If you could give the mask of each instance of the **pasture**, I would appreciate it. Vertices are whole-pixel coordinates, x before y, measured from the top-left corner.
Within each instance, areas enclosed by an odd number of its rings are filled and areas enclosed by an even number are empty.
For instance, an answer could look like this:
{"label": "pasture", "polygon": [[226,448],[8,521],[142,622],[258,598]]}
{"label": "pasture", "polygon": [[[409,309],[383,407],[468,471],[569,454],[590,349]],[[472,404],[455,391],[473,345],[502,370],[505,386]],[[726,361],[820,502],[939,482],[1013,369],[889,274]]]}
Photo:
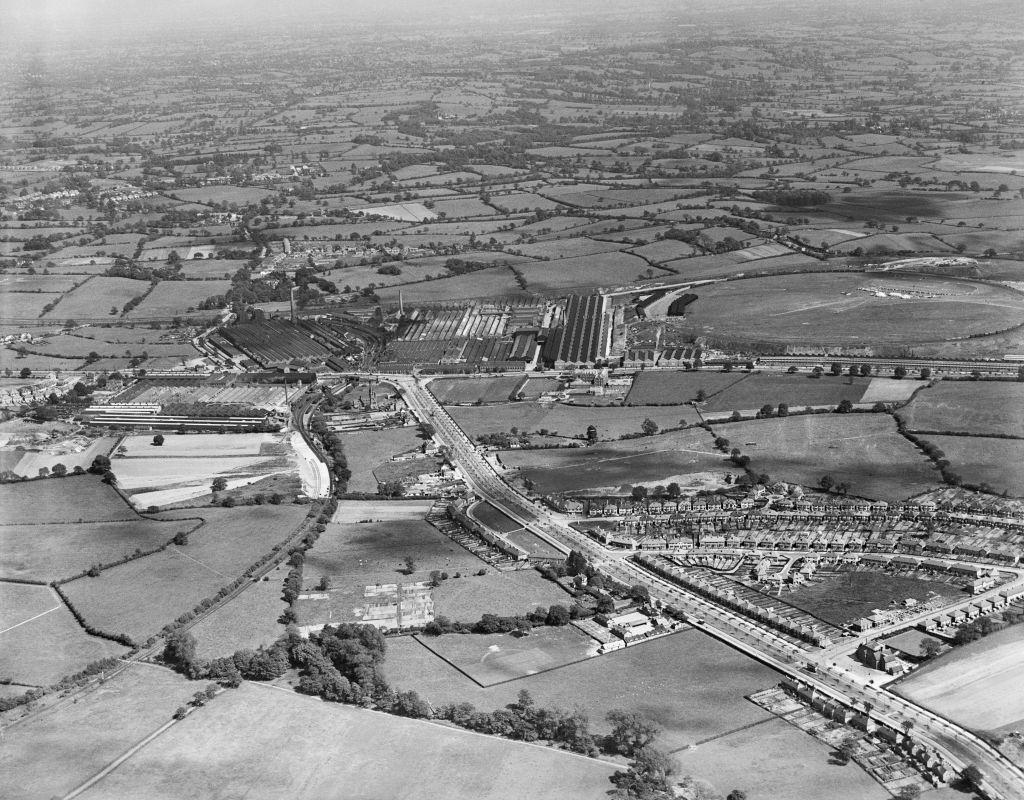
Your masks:
{"label": "pasture", "polygon": [[[425,721],[401,718],[294,694],[269,686],[248,683],[213,700],[209,706],[181,721],[81,796],[85,800],[144,796],[152,800],[200,795],[226,797],[244,785],[248,800],[268,800],[299,795],[317,797],[387,798],[394,800],[441,796],[453,800],[529,800],[546,795],[572,800],[591,800],[608,790],[612,765],[552,749],[482,736]],[[191,765],[187,771],[178,769],[183,762]],[[283,740],[281,730],[290,731]]]}
{"label": "pasture", "polygon": [[663,277],[667,274],[652,267],[645,261],[637,256],[622,252],[605,252],[587,256],[560,259],[537,263],[516,265],[516,271],[522,275],[530,290],[540,292],[593,287],[630,285],[657,277]]}
{"label": "pasture", "polygon": [[507,468],[518,471],[517,478],[531,481],[538,493],[576,492],[603,493],[620,493],[637,484],[652,485],[676,482],[683,486],[706,482],[705,473],[721,476],[730,472],[737,472],[713,446],[712,437],[702,430],[696,429],[574,449],[522,450],[502,451],[500,459]]}
{"label": "pasture", "polygon": [[472,439],[485,434],[507,432],[514,426],[522,434],[536,434],[546,430],[548,436],[575,439],[585,439],[588,427],[592,424],[597,430],[599,441],[617,441],[622,435],[640,433],[643,421],[648,418],[664,429],[699,423],[699,416],[692,408],[667,406],[635,407],[603,406],[577,406],[559,403],[522,402],[482,407],[451,407],[447,409],[452,418]]}
{"label": "pasture", "polygon": [[966,645],[954,648],[930,662],[893,687],[897,693],[969,728],[994,731],[1019,729],[1024,721],[1024,694],[1020,690],[1020,665],[1024,652],[1024,626],[1015,625]]}
{"label": "pasture", "polygon": [[112,521],[117,520],[136,520],[136,514],[125,503],[113,488],[102,482],[99,476],[83,475],[6,484],[0,484],[0,507],[3,511],[3,521],[5,525]]}
{"label": "pasture", "polygon": [[1024,298],[1006,288],[943,278],[887,273],[822,273],[756,278],[697,288],[698,300],[687,308],[686,324],[699,333],[777,341],[849,344],[868,341],[874,344],[943,341],[953,337],[992,333],[1024,322]]}
{"label": "pasture", "polygon": [[[465,275],[429,280],[401,286],[401,292],[405,303],[449,303],[454,298],[474,298],[501,296],[516,296],[523,295],[524,291],[515,280],[515,275],[509,267],[501,266],[476,271]],[[387,287],[376,291],[382,303],[398,305],[399,287]]]}
{"label": "pasture", "polygon": [[[164,551],[104,571],[96,578],[84,577],[61,587],[89,623],[104,631],[125,633],[137,641],[144,641],[164,626],[232,582],[249,566],[289,536],[304,516],[304,506],[254,506],[231,509],[202,509],[199,515],[207,520],[202,528],[192,534],[187,545],[170,547]],[[179,513],[177,519],[191,512]]]}
{"label": "pasture", "polygon": [[1024,436],[1024,416],[1020,413],[1024,405],[1024,384],[992,381],[978,382],[943,381],[917,394],[912,401],[898,412],[910,431],[939,431],[980,435],[1001,435]]}
{"label": "pasture", "polygon": [[[170,317],[194,312],[201,302],[215,295],[223,295],[231,286],[230,280],[204,280],[200,281],[161,281],[148,295],[144,301],[126,315],[126,319],[157,317]],[[217,310],[201,312],[210,316],[216,316]]]}
{"label": "pasture", "polygon": [[[103,277],[92,277],[64,296],[54,309],[43,316],[48,318],[69,319],[80,317],[93,318],[108,316],[115,319],[121,315],[123,306],[133,298],[145,294],[150,287],[150,282],[125,278]],[[116,313],[110,314],[111,308],[116,308]]]}
{"label": "pasture", "polygon": [[514,702],[520,689],[528,689],[538,706],[554,706],[565,709],[579,708],[589,716],[593,733],[608,733],[605,715],[611,709],[634,711],[658,724],[664,731],[655,746],[671,751],[772,717],[744,697],[777,682],[778,674],[698,631],[690,629],[552,670],[483,688],[410,637],[391,640],[383,671],[392,684],[403,689],[414,689],[433,705],[470,701],[479,709],[490,711]]}
{"label": "pasture", "polygon": [[489,569],[485,575],[463,573],[462,578],[445,580],[432,591],[436,615],[442,615],[454,620],[465,622],[475,622],[484,612],[505,616],[526,613],[540,606],[547,607],[554,604],[569,605],[573,602],[572,597],[558,585],[541,577],[535,569],[526,569],[504,572]]}
{"label": "pasture", "polygon": [[0,524],[0,579],[27,579],[48,581],[65,579],[94,565],[110,563],[138,550],[149,551],[169,541],[180,531],[191,529],[195,523],[187,521],[166,522],[137,518],[129,521],[117,522],[58,524]]}
{"label": "pasture", "polygon": [[[262,433],[229,433],[213,435],[165,433],[163,445],[155,446],[151,435],[130,435],[123,438],[119,447],[119,451],[123,448],[125,457],[160,457],[164,458],[181,457],[236,457],[280,454],[279,447],[288,445],[286,437],[280,434]],[[137,398],[135,402],[146,402]]]}
{"label": "pasture", "polygon": [[743,373],[730,373],[706,371],[678,371],[658,370],[656,371],[641,371],[636,374],[625,401],[628,406],[657,405],[680,405],[696,399],[698,393],[702,391],[707,398],[714,395],[745,377]]}
{"label": "pasture", "polygon": [[524,379],[520,376],[509,376],[505,377],[435,379],[429,385],[431,392],[441,404],[461,404],[507,402],[511,393]]}
{"label": "pasture", "polygon": [[124,655],[129,649],[113,642],[86,634],[68,609],[50,587],[0,582],[0,674],[22,684],[45,686],[56,682],[62,677],[79,671],[91,662],[108,657]]}
{"label": "pasture", "polygon": [[363,431],[351,433],[340,433],[339,437],[352,474],[348,484],[348,491],[354,492],[377,493],[378,481],[373,471],[390,461],[393,456],[415,449],[423,444],[415,427],[385,428],[379,431]]}
{"label": "pasture", "polygon": [[987,485],[996,493],[1006,492],[1017,497],[1024,495],[1024,440],[979,437],[975,436],[945,436],[926,434],[923,438],[940,448],[950,463],[950,470],[959,475],[965,484],[977,486]]}
{"label": "pasture", "polygon": [[777,407],[780,403],[784,403],[794,410],[808,406],[835,406],[844,399],[856,403],[860,401],[869,383],[869,379],[849,376],[834,377],[830,375],[815,379],[807,374],[784,375],[762,374],[750,374],[711,397],[703,406],[706,415],[737,410],[756,410],[767,404]]}
{"label": "pasture", "polygon": [[70,792],[124,752],[169,720],[178,706],[184,704],[196,691],[198,685],[170,671],[136,663],[91,691],[49,713],[37,714],[19,725],[17,735],[8,735],[0,752],[0,772],[9,786],[17,786],[20,800],[47,800]]}
{"label": "pasture", "polygon": [[525,636],[516,636],[512,634],[450,634],[439,636],[417,636],[420,643],[483,687],[506,682],[596,656],[598,642],[571,625],[560,627],[538,627]]}
{"label": "pasture", "polygon": [[849,483],[849,495],[888,500],[903,499],[931,488],[939,481],[939,476],[923,454],[896,432],[894,422],[887,414],[820,414],[739,422],[715,425],[715,433],[726,438],[752,460],[748,467],[756,473],[767,473],[774,479],[816,487],[822,476],[829,474],[838,482]]}

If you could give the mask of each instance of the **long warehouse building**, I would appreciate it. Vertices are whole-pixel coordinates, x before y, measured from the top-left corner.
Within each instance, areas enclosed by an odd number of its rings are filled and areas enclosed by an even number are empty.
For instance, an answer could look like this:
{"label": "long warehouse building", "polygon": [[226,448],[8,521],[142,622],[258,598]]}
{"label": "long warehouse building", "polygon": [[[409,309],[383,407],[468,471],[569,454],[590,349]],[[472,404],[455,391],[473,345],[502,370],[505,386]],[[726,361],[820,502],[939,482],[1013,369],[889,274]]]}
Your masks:
{"label": "long warehouse building", "polygon": [[573,366],[592,367],[607,357],[609,347],[610,329],[607,319],[607,297],[599,294],[591,295],[570,295],[566,302],[565,319],[555,360],[555,369],[561,369]]}

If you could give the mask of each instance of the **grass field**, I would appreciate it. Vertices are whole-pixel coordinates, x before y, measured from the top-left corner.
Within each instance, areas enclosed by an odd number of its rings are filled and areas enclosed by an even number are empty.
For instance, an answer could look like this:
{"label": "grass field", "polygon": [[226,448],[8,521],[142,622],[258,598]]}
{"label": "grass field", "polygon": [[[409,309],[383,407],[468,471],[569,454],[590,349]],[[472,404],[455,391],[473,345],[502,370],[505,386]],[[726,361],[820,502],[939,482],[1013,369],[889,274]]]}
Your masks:
{"label": "grass field", "polygon": [[488,403],[508,401],[510,394],[524,379],[519,376],[451,379],[439,379],[432,381],[429,385],[430,390],[441,404],[448,404],[484,402]]}
{"label": "grass field", "polygon": [[509,572],[501,572],[489,569],[485,576],[464,574],[460,579],[443,581],[433,592],[435,615],[442,615],[456,621],[469,622],[477,621],[483,613],[491,613],[505,616],[526,613],[540,606],[547,607],[554,604],[569,605],[573,602],[571,596],[554,583],[543,578],[534,569],[526,569]]}
{"label": "grass field", "polygon": [[687,476],[709,472],[723,474],[732,471],[721,453],[714,449],[711,436],[699,429],[665,434],[577,449],[502,451],[501,460],[507,467],[519,470],[519,477],[533,481],[537,491],[542,493],[593,490],[618,491],[636,484],[666,484],[674,481],[683,485],[689,482]]}
{"label": "grass field", "polygon": [[136,515],[110,486],[104,484],[98,476],[86,475],[57,479],[49,479],[0,485],[0,507],[3,511],[3,523],[8,524],[32,524],[121,520],[135,520]]}
{"label": "grass field", "polygon": [[[709,782],[723,792],[741,788],[751,798],[785,798],[789,800],[889,800],[890,794],[864,771],[854,765],[840,767],[831,762],[832,748],[781,719],[770,718],[752,727],[731,733],[692,749],[674,753],[683,773]],[[931,793],[922,796],[931,799]]]}
{"label": "grass field", "polygon": [[482,434],[509,432],[512,427],[517,427],[521,434],[534,434],[546,429],[550,435],[578,439],[585,439],[588,426],[595,425],[600,441],[617,441],[624,434],[640,433],[643,420],[649,418],[661,428],[677,427],[684,423],[688,425],[699,423],[699,417],[692,408],[673,406],[629,407],[605,406],[576,406],[559,403],[545,403],[533,401],[523,401],[484,407],[452,407],[447,409],[455,422],[473,439]]}
{"label": "grass field", "polygon": [[215,456],[219,457],[236,456],[258,456],[266,450],[274,453],[273,445],[288,446],[286,437],[278,434],[260,433],[221,434],[215,435],[189,434],[173,434],[169,433],[164,435],[164,443],[158,447],[153,445],[153,437],[148,435],[132,435],[124,437],[119,448],[124,448],[126,457],[180,457]]}
{"label": "grass field", "polygon": [[[525,294],[516,281],[515,276],[511,269],[505,266],[500,266],[470,273],[465,275],[443,278],[406,285],[400,288],[405,303],[449,302],[456,297],[463,298],[501,296],[519,296]],[[383,303],[398,303],[400,287],[394,286],[375,291]],[[435,274],[440,274],[439,269]]]}
{"label": "grass field", "polygon": [[1024,694],[1020,690],[1020,666],[1024,653],[1024,626],[1017,625],[1002,630],[970,644],[955,648],[914,672],[911,677],[893,687],[900,694],[968,728],[992,730],[1018,730],[1024,721]]}
{"label": "grass field", "polygon": [[348,483],[348,491],[353,492],[377,493],[378,483],[373,471],[396,455],[420,447],[424,443],[413,426],[402,428],[390,428],[378,431],[364,431],[339,435],[352,475]]}
{"label": "grass field", "polygon": [[511,634],[451,634],[435,637],[418,635],[420,642],[439,657],[469,676],[481,686],[488,686],[516,679],[585,659],[595,655],[599,643],[572,626],[535,628],[528,636],[517,637]]}
{"label": "grass field", "polygon": [[775,479],[816,487],[822,475],[831,474],[836,481],[849,483],[849,494],[888,500],[902,499],[932,488],[940,479],[923,454],[897,433],[893,421],[888,415],[874,414],[841,415],[824,414],[749,421],[716,425],[715,433],[726,438],[752,459],[749,468],[758,473],[766,473]]}
{"label": "grass field", "polygon": [[708,398],[745,377],[743,373],[731,373],[704,371],[644,371],[636,374],[626,399],[627,405],[633,406],[671,404],[679,405],[695,399],[698,392],[703,391]]}
{"label": "grass field", "polygon": [[471,515],[491,529],[503,533],[507,533],[521,529],[522,525],[488,502],[481,502],[474,505],[471,510]]}
{"label": "grass field", "polygon": [[963,432],[986,435],[1003,434],[1024,437],[1024,384],[999,382],[965,382],[943,381],[917,394],[899,413],[909,430]]}
{"label": "grass field", "polygon": [[48,587],[0,582],[0,676],[8,677],[18,683],[44,686],[56,682],[62,677],[79,671],[91,662],[107,657],[124,655],[129,649],[113,642],[86,634],[53,590]]}
{"label": "grass field", "polygon": [[287,607],[282,597],[283,583],[289,567],[282,565],[268,573],[267,579],[252,583],[240,595],[205,618],[190,629],[197,642],[197,657],[207,659],[230,655],[241,649],[255,649],[262,645],[268,645],[277,640],[285,631],[285,626],[277,621]]}
{"label": "grass field", "polygon": [[950,469],[961,477],[964,483],[975,485],[987,484],[997,493],[1007,492],[1014,496],[1024,496],[1024,440],[1013,440],[993,438],[958,436],[941,436],[928,434],[924,438],[941,449],[950,463]]}
{"label": "grass field", "polygon": [[699,299],[687,308],[687,324],[701,333],[795,342],[846,343],[869,341],[876,344],[939,341],[974,334],[989,333],[1024,322],[1024,299],[1007,289],[950,279],[896,274],[818,273],[751,279],[698,288]]}
{"label": "grass field", "polygon": [[[261,685],[245,684],[237,690],[227,692],[171,729],[86,793],[85,800],[145,797],[154,800],[186,796],[231,797],[242,791],[248,800],[276,800],[282,797],[338,797],[398,800],[431,797],[470,800],[530,800],[543,796],[579,800],[591,800],[607,791],[611,765],[556,750],[477,735],[428,722],[405,719],[323,701]],[[283,740],[281,730],[290,731]]]}
{"label": "grass field", "polygon": [[777,682],[777,674],[702,633],[691,629],[550,671],[483,689],[410,637],[390,641],[384,671],[393,684],[404,689],[414,689],[434,705],[467,701],[482,710],[494,710],[514,701],[520,689],[528,689],[538,705],[556,706],[564,709],[581,708],[590,718],[592,732],[608,733],[605,715],[611,708],[635,711],[655,722],[664,730],[656,746],[673,750],[769,718],[768,713],[745,699],[746,695]]}
{"label": "grass field", "polygon": [[94,277],[64,296],[54,309],[46,314],[47,318],[69,319],[80,317],[102,317],[108,315],[111,307],[117,307],[117,314],[110,315],[112,320],[120,316],[122,307],[133,298],[144,294],[150,287],[149,282],[125,278]]}
{"label": "grass field", "polygon": [[[205,280],[201,281],[161,281],[141,304],[128,313],[126,319],[175,316],[190,313],[196,309],[202,301],[215,295],[223,295],[231,286],[230,280]],[[215,316],[217,311],[208,311],[203,313],[209,316]]]}
{"label": "grass field", "polygon": [[177,516],[202,516],[206,521],[203,527],[191,535],[187,545],[170,547],[166,550],[102,572],[99,577],[78,579],[63,586],[64,591],[89,623],[104,631],[125,633],[138,641],[143,641],[180,615],[233,581],[250,565],[287,537],[304,516],[304,506],[282,505],[184,511]]}
{"label": "grass field", "polygon": [[8,733],[0,750],[0,775],[4,776],[5,785],[17,787],[19,800],[50,800],[68,793],[171,718],[176,708],[193,695],[198,685],[168,670],[137,663],[74,702],[67,702],[53,712],[36,715],[18,726],[17,733]]}
{"label": "grass field", "polygon": [[652,268],[647,262],[637,256],[619,252],[608,252],[592,255],[560,259],[533,264],[516,265],[516,270],[523,275],[530,289],[539,292],[561,289],[627,285],[645,280],[648,270],[652,271],[654,277],[667,274],[660,270]]}
{"label": "grass field", "polygon": [[169,541],[180,531],[194,527],[192,522],[164,522],[140,519],[122,522],[24,525],[0,525],[0,578],[14,578],[50,581],[63,579],[78,573],[94,564],[110,563],[138,550],[149,551]]}
{"label": "grass field", "polygon": [[787,375],[751,374],[711,397],[704,405],[705,414],[743,410],[757,410],[766,403],[775,407],[784,402],[793,410],[807,406],[836,406],[843,398],[855,403],[859,402],[869,384],[869,378],[824,376],[818,379],[806,374]]}

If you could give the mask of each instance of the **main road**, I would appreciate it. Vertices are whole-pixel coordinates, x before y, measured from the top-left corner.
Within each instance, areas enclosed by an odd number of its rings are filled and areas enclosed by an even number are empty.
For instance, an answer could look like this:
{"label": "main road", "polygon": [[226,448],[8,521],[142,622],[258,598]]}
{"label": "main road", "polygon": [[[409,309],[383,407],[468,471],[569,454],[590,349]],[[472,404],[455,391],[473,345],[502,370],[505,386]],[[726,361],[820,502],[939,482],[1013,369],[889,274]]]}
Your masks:
{"label": "main road", "polygon": [[432,425],[436,440],[449,449],[451,461],[459,467],[470,489],[564,553],[572,549],[582,552],[599,571],[624,584],[646,586],[653,599],[684,611],[692,624],[781,672],[851,707],[867,711],[873,719],[896,730],[914,730],[914,739],[938,752],[958,770],[975,763],[985,777],[983,788],[990,797],[1005,800],[1024,798],[1024,772],[981,738],[941,717],[878,686],[869,677],[825,663],[813,673],[806,668],[821,659],[822,651],[804,649],[746,618],[688,592],[626,560],[622,552],[611,550],[568,526],[560,516],[543,509],[505,482],[428,390],[414,376],[389,374],[385,378],[401,388],[404,400],[421,423]]}

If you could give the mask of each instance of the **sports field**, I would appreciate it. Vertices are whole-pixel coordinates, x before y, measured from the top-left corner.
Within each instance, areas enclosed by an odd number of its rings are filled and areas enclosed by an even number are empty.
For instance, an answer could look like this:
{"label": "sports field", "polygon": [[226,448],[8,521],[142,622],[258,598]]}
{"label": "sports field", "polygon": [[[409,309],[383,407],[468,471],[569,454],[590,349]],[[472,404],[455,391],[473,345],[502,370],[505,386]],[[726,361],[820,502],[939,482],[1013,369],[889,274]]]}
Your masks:
{"label": "sports field", "polygon": [[907,406],[899,411],[908,429],[913,431],[960,432],[985,435],[1004,435],[1024,436],[1024,384],[992,381],[942,381],[934,386],[919,392]]}
{"label": "sports field", "polygon": [[687,324],[701,333],[795,342],[846,343],[869,341],[876,344],[942,341],[955,337],[995,332],[1024,322],[1024,297],[1008,289],[945,278],[896,274],[820,273],[749,279],[698,288],[699,299],[688,307]]}
{"label": "sports field", "polygon": [[925,456],[898,433],[890,416],[881,414],[821,414],[757,420],[715,425],[715,433],[728,439],[731,445],[752,459],[748,467],[759,474],[766,473],[774,479],[816,487],[823,476],[829,473],[835,481],[849,483],[849,494],[888,500],[902,499],[934,487],[941,479]]}
{"label": "sports field", "polygon": [[248,800],[276,800],[287,797],[411,800],[434,797],[456,800],[534,800],[539,797],[590,800],[607,792],[613,765],[549,748],[483,736],[425,721],[412,720],[336,704],[263,685],[247,683],[214,699],[210,704],[167,731],[82,796],[83,800],[119,800],[126,798],[237,797],[241,791]]}
{"label": "sports field", "polygon": [[1020,668],[1024,655],[1024,626],[1015,625],[967,645],[955,648],[914,672],[911,677],[894,687],[898,693],[968,728],[991,730],[1018,730],[1024,722],[1024,694],[1021,690]]}
{"label": "sports field", "polygon": [[657,746],[671,751],[769,718],[769,713],[744,698],[777,682],[777,674],[695,629],[688,630],[521,679],[482,688],[409,636],[391,640],[383,669],[392,684],[403,689],[414,689],[434,705],[467,701],[488,712],[514,702],[520,689],[528,689],[538,705],[582,710],[589,716],[593,732],[608,733],[605,715],[611,709],[635,710],[664,729]]}
{"label": "sports field", "polygon": [[588,426],[593,425],[597,430],[599,439],[603,441],[617,441],[622,435],[639,433],[644,419],[650,419],[663,429],[678,427],[682,424],[689,425],[699,423],[699,417],[692,408],[675,406],[649,406],[629,407],[607,406],[576,406],[564,404],[525,401],[484,407],[452,407],[447,409],[453,420],[472,438],[490,433],[506,433],[515,426],[521,434],[535,434],[545,429],[551,436],[585,439]]}
{"label": "sports field", "polygon": [[572,626],[536,628],[527,635],[518,637],[512,634],[449,634],[436,637],[421,635],[417,637],[422,644],[441,658],[464,673],[481,686],[490,686],[566,665],[595,655],[599,643]]}
{"label": "sports field", "polygon": [[701,429],[683,431],[593,446],[588,448],[502,451],[501,462],[511,469],[518,469],[518,477],[532,481],[537,492],[620,491],[637,484],[689,483],[689,477],[710,472],[723,475],[728,472],[737,472],[713,446],[713,438]]}

